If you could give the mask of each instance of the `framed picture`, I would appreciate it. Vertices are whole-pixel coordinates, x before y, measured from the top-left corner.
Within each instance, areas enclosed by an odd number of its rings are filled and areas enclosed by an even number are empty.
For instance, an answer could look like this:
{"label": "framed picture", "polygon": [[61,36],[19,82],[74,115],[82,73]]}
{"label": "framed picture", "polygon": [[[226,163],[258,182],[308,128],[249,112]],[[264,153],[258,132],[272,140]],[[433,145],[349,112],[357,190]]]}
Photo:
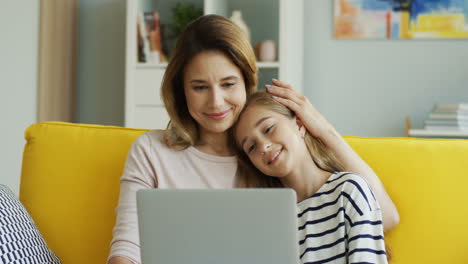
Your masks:
{"label": "framed picture", "polygon": [[443,38],[464,39],[468,39],[468,0],[334,0],[334,34],[336,39],[438,39]]}

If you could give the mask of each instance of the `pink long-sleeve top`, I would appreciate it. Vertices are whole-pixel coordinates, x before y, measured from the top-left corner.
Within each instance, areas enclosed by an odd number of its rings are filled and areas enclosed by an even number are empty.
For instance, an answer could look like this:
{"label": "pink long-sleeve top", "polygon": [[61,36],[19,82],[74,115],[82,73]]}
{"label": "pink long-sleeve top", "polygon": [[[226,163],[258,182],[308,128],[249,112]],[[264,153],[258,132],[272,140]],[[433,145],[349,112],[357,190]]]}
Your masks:
{"label": "pink long-sleeve top", "polygon": [[113,230],[113,237],[109,257],[118,256],[125,257],[135,263],[141,263],[136,202],[136,192],[141,189],[150,188],[175,189],[188,189],[207,188],[212,189],[233,188],[235,181],[235,176],[237,168],[237,161],[235,156],[227,157],[214,156],[200,151],[192,146],[182,151],[176,151],[167,147],[163,141],[163,130],[152,130],[139,137],[133,144],[128,154],[123,175],[120,181],[120,194],[119,201],[116,211],[116,223]]}

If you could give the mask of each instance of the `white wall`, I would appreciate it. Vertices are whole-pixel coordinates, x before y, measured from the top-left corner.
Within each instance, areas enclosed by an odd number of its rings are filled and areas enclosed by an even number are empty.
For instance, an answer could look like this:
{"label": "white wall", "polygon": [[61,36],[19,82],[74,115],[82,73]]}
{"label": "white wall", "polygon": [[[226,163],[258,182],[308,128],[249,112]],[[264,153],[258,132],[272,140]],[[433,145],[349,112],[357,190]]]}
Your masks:
{"label": "white wall", "polygon": [[0,164],[1,168],[0,183],[9,186],[17,195],[19,192],[19,183],[21,168],[22,153],[24,145],[24,130],[30,125],[36,122],[37,96],[38,47],[39,11],[39,0],[7,0],[0,3],[0,30],[1,34],[0,47],[0,129],[1,133],[0,140]]}
{"label": "white wall", "polygon": [[422,128],[425,120],[435,103],[468,102],[468,40],[333,40],[333,0],[304,0],[304,34],[305,39],[304,48],[304,91],[307,96],[338,130],[345,135],[368,136],[405,136],[405,116],[411,116],[414,127]]}

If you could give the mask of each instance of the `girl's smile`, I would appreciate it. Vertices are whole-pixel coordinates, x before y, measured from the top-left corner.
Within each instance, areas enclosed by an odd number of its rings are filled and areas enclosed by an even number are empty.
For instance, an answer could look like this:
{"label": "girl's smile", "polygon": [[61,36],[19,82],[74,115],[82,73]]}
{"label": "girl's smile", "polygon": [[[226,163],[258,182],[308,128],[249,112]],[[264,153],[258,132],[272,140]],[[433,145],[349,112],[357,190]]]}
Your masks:
{"label": "girl's smile", "polygon": [[272,151],[269,156],[267,164],[270,165],[276,164],[279,159],[281,154],[283,150],[283,148],[280,148],[280,149],[276,151]]}

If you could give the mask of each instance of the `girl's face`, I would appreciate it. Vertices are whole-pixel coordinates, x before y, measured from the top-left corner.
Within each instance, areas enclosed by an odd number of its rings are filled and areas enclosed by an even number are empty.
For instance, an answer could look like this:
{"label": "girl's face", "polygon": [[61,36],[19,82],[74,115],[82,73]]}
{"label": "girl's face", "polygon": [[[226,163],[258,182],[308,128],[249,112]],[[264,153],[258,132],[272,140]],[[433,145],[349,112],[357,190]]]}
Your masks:
{"label": "girl's face", "polygon": [[195,119],[199,126],[201,133],[223,133],[233,125],[237,118],[246,100],[246,91],[244,79],[240,69],[226,56],[222,53],[217,51],[205,51],[195,56],[187,65],[184,75],[184,90],[190,115]]}
{"label": "girl's face", "polygon": [[299,164],[305,155],[309,155],[303,136],[305,131],[304,127],[298,125],[295,118],[290,118],[271,110],[267,109],[265,106],[251,105],[242,115],[239,119],[235,134],[235,138],[236,142],[246,154],[255,167],[268,176],[283,177],[289,175]]}

